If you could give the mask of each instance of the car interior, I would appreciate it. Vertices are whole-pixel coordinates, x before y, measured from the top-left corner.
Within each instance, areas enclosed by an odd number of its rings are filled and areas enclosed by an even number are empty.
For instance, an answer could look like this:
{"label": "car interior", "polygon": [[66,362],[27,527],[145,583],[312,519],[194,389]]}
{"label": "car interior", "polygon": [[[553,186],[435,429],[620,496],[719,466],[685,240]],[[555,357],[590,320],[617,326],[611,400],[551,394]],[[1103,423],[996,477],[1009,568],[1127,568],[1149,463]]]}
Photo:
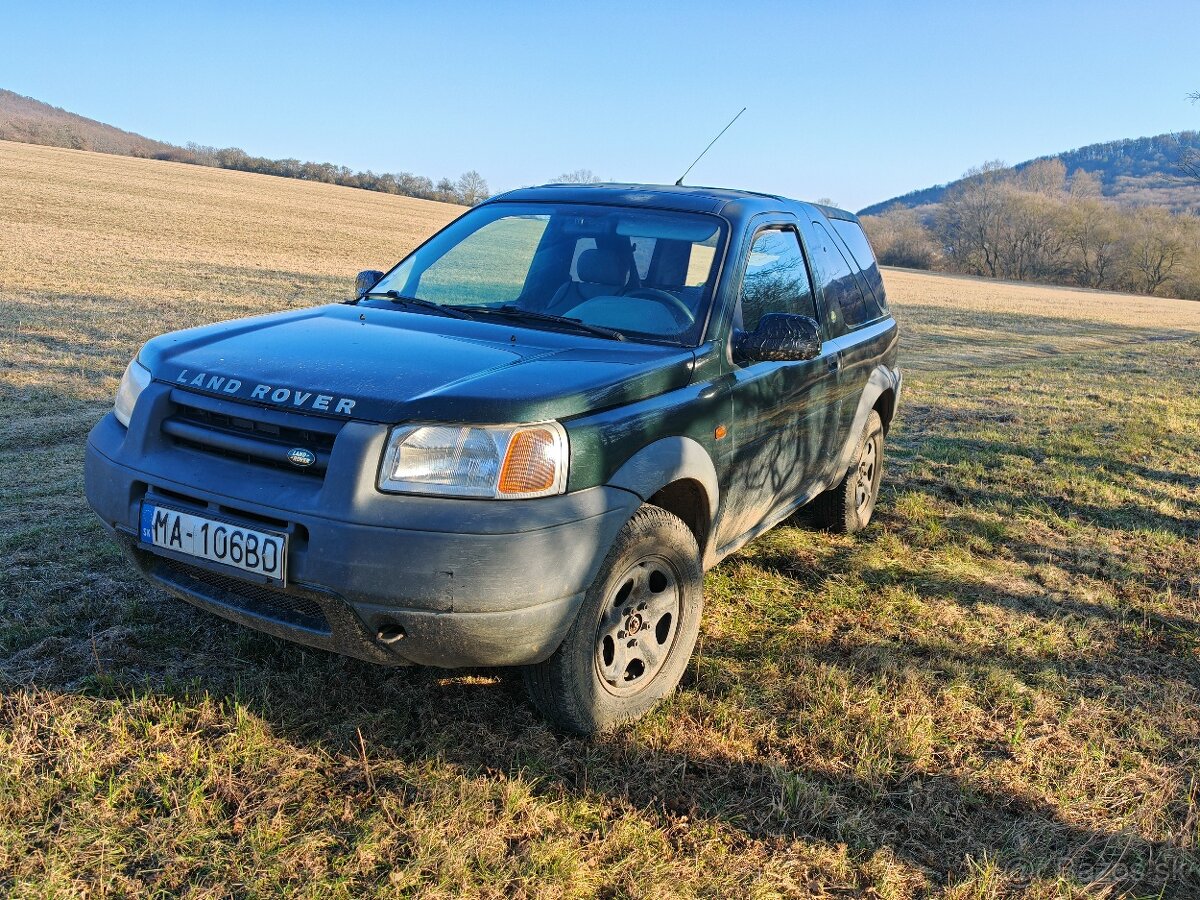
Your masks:
{"label": "car interior", "polygon": [[705,221],[695,224],[601,215],[552,220],[537,249],[518,306],[616,329],[666,336],[682,336],[694,330],[701,315],[720,230]]}

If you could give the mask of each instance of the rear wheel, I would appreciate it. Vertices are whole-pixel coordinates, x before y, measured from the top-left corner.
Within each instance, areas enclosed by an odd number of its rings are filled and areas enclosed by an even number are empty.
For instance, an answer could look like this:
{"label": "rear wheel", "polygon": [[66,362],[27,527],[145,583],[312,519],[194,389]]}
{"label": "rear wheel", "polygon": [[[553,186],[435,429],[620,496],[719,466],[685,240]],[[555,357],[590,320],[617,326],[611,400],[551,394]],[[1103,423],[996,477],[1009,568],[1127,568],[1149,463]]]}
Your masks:
{"label": "rear wheel", "polygon": [[878,411],[872,410],[861,435],[851,465],[840,483],[813,500],[808,507],[810,520],[819,527],[839,533],[853,533],[866,527],[870,520],[877,500],[883,465],[883,427]]}
{"label": "rear wheel", "polygon": [[678,685],[697,638],[702,606],[702,573],[699,550],[694,536],[681,519],[656,506],[642,505],[618,535],[561,647],[547,660],[523,670],[527,692],[533,705],[549,720],[563,729],[583,734],[605,731],[641,716]]}

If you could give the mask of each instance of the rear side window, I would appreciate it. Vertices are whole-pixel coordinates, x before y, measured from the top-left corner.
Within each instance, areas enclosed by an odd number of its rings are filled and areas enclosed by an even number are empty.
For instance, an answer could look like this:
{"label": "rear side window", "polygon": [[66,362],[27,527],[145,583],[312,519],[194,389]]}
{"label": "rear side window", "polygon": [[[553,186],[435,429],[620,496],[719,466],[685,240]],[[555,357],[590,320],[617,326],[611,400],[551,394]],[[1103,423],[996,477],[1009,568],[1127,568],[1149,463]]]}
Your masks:
{"label": "rear side window", "polygon": [[821,222],[813,221],[817,247],[813,248],[827,301],[831,308],[831,317],[840,318],[846,329],[852,329],[878,318],[883,314],[873,295],[869,296],[860,285],[851,265],[827,228]]}
{"label": "rear side window", "polygon": [[747,331],[754,331],[761,317],[768,313],[791,313],[817,318],[813,292],[808,271],[796,232],[790,229],[770,229],[760,232],[754,239],[743,280],[741,296],[741,327]]}
{"label": "rear side window", "polygon": [[867,238],[860,224],[856,222],[838,219],[831,219],[835,232],[842,238],[868,287],[873,294],[882,312],[886,313],[887,310],[882,281],[875,256]]}

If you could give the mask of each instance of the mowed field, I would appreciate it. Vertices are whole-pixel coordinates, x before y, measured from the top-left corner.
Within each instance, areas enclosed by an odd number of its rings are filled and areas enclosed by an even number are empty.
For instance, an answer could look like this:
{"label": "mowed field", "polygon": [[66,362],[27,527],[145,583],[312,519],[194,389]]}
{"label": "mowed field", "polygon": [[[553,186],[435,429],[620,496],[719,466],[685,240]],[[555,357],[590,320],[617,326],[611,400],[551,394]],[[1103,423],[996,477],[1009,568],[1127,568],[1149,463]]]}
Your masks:
{"label": "mowed field", "polygon": [[1200,897],[1200,304],[888,271],[884,275],[903,334],[906,392],[875,524],[860,536],[836,537],[785,524],[708,573],[702,640],[679,693],[638,725],[592,742],[553,733],[523,703],[518,679],[506,673],[384,669],[283,643],[209,617],[142,584],[106,538],[83,500],[82,457],[88,427],[108,410],[123,367],[145,338],[172,328],[346,297],[357,269],[383,268],[460,209],[299,181],[0,142],[0,893],[7,896],[588,897]]}

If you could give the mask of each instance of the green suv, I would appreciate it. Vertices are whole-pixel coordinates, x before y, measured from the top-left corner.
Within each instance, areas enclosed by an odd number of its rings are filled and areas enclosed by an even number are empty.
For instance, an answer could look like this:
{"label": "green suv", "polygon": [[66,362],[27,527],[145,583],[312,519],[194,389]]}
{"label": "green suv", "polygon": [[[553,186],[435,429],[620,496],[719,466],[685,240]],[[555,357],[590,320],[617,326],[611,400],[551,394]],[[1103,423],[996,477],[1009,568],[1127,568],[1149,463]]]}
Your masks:
{"label": "green suv", "polygon": [[820,526],[849,533],[871,519],[882,472],[883,443],[901,394],[896,327],[872,251],[855,216],[836,209],[740,190],[634,185],[554,185],[508,192],[468,211],[386,272],[362,272],[350,301],[170,333],[148,341],[125,371],[113,408],[88,436],[85,489],[95,511],[149,581],[205,610],[287,639],[387,665],[521,666],[534,705],[561,728],[589,734],[635,718],[676,687],[698,636],[704,570],[803,507]]}

